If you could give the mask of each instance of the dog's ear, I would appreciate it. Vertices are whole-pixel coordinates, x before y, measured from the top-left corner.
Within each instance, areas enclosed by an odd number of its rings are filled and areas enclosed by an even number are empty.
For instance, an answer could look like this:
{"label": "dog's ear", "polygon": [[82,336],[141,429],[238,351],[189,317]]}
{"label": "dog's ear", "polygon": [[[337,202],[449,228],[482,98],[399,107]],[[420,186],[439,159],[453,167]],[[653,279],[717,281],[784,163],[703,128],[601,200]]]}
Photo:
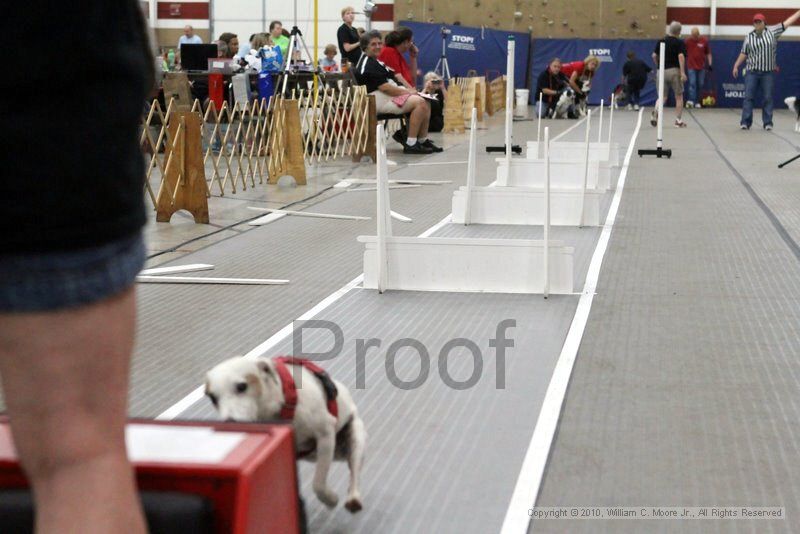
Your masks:
{"label": "dog's ear", "polygon": [[275,380],[275,374],[273,369],[271,366],[269,361],[265,359],[261,359],[257,361],[257,366],[260,372],[269,377]]}

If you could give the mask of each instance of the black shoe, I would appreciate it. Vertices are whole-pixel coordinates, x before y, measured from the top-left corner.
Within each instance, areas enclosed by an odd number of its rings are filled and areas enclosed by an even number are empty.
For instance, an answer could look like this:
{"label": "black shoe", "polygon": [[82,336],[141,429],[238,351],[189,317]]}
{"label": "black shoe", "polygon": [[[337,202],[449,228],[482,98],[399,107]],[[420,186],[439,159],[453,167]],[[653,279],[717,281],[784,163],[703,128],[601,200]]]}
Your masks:
{"label": "black shoe", "polygon": [[429,154],[433,153],[433,150],[417,142],[413,145],[405,145],[403,150],[404,154]]}
{"label": "black shoe", "polygon": [[402,129],[398,129],[392,134],[392,138],[397,142],[403,145],[405,145],[406,140],[406,136],[404,131]]}
{"label": "black shoe", "polygon": [[424,147],[429,148],[435,153],[443,152],[443,148],[436,146],[430,139],[426,139],[426,141],[422,143],[423,148]]}

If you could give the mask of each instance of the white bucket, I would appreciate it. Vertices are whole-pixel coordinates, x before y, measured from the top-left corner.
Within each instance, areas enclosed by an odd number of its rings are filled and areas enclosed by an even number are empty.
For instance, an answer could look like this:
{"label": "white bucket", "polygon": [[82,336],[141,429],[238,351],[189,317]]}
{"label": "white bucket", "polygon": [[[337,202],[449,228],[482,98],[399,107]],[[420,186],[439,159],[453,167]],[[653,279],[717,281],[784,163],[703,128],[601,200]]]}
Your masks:
{"label": "white bucket", "polygon": [[527,117],[528,112],[529,89],[515,89],[515,104],[514,115],[520,117]]}

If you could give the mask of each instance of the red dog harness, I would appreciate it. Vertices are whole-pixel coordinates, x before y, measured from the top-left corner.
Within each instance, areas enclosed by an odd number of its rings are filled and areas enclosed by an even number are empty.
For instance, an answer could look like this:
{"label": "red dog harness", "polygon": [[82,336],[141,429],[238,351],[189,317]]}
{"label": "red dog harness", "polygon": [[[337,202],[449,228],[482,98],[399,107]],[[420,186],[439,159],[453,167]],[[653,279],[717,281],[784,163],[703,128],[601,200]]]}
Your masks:
{"label": "red dog harness", "polygon": [[298,400],[297,389],[292,374],[286,365],[296,365],[304,367],[319,379],[325,392],[327,400],[327,406],[329,413],[338,419],[337,388],[325,370],[308,360],[299,358],[283,356],[283,357],[274,358],[276,369],[281,380],[284,399],[284,404],[279,415],[281,419],[292,420],[294,417]]}

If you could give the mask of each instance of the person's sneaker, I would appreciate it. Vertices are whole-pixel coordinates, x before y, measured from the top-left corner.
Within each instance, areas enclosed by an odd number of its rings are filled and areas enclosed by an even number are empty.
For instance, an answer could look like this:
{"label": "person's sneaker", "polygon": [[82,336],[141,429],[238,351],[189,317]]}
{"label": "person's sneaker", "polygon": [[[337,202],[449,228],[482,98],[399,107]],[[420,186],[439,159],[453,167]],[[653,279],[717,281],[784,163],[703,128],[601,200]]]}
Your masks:
{"label": "person's sneaker", "polygon": [[405,154],[429,154],[433,153],[433,150],[424,146],[418,142],[413,145],[404,145],[403,152]]}
{"label": "person's sneaker", "polygon": [[406,138],[404,134],[402,129],[398,129],[392,134],[392,138],[397,142],[400,144],[405,145]]}
{"label": "person's sneaker", "polygon": [[650,119],[651,126],[655,126],[654,127],[658,125],[658,114],[656,110],[655,110],[651,112],[651,121]]}
{"label": "person's sneaker", "polygon": [[430,139],[426,139],[422,144],[422,146],[430,149],[435,153],[443,152],[443,148],[436,146]]}
{"label": "person's sneaker", "polygon": [[694,102],[692,101],[687,101],[685,107],[690,108],[694,107]]}
{"label": "person's sneaker", "polygon": [[744,124],[741,124],[740,127],[741,130],[749,130],[750,128],[751,127]]}
{"label": "person's sneaker", "polygon": [[697,103],[696,103],[694,107],[697,108],[702,108],[702,104],[699,102]]}
{"label": "person's sneaker", "polygon": [[640,110],[640,107],[637,103],[636,106],[635,104],[633,108],[635,112]]}
{"label": "person's sneaker", "polygon": [[626,107],[626,110],[630,111],[633,110],[633,106],[630,104],[629,103]]}
{"label": "person's sneaker", "polygon": [[773,125],[771,124],[766,124],[768,125],[764,125],[764,129],[768,131],[771,131],[773,129]]}
{"label": "person's sneaker", "polygon": [[674,126],[678,128],[683,128],[687,127],[687,123],[686,123],[680,119],[676,119],[674,123]]}

